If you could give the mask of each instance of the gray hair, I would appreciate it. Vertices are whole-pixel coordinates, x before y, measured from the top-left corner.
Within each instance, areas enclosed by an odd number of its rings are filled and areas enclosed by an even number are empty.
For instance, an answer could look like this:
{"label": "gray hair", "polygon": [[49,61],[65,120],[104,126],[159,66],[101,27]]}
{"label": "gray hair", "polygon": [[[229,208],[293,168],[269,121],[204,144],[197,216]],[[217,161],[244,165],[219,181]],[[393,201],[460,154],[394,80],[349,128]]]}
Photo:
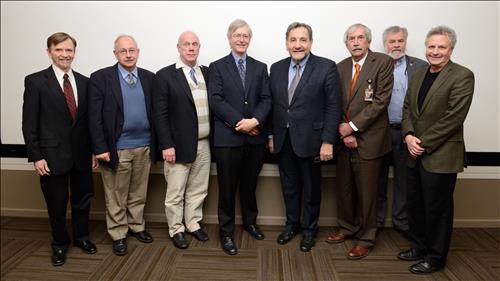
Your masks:
{"label": "gray hair", "polygon": [[397,33],[402,32],[405,40],[406,41],[408,36],[408,32],[406,28],[404,27],[399,26],[395,25],[396,26],[391,26],[386,29],[385,30],[383,33],[383,44],[385,45],[388,35],[392,33]]}
{"label": "gray hair", "polygon": [[313,41],[313,32],[311,27],[307,24],[299,22],[292,22],[288,27],[286,31],[286,39],[288,39],[289,34],[291,31],[291,30],[302,27],[306,28],[308,32],[310,41]]}
{"label": "gray hair", "polygon": [[230,39],[232,35],[238,28],[242,27],[247,26],[249,30],[249,35],[251,39],[252,37],[252,31],[250,27],[247,22],[241,19],[236,19],[229,25],[227,33],[227,38]]}
{"label": "gray hair", "polygon": [[120,39],[125,38],[129,38],[133,41],[137,48],[138,46],[138,45],[134,37],[130,35],[122,34],[123,35],[120,35],[115,39],[114,44],[114,50],[116,50],[117,44]]}
{"label": "gray hair", "polygon": [[359,28],[363,28],[364,32],[368,42],[371,43],[372,37],[371,30],[366,26],[360,23],[356,23],[356,24],[351,25],[346,31],[344,34],[344,43],[347,44],[349,34],[353,32],[357,29]]}
{"label": "gray hair", "polygon": [[457,42],[457,36],[455,31],[451,28],[447,26],[441,25],[430,29],[426,36],[425,45],[427,45],[428,40],[431,36],[436,35],[446,35],[450,41],[451,45],[451,49],[455,49],[454,48]]}

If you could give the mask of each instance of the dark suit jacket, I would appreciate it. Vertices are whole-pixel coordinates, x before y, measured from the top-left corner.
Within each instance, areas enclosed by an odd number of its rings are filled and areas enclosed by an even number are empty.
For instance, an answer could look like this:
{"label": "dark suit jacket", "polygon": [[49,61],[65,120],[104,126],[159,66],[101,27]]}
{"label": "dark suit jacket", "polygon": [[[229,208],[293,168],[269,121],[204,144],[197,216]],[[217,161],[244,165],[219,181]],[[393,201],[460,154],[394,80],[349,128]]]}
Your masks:
{"label": "dark suit jacket", "polygon": [[[387,108],[391,97],[393,85],[393,59],[387,55],[380,53],[369,51],[357,80],[351,99],[349,101],[349,95],[352,77],[352,58],[348,57],[338,64],[338,67],[341,80],[344,121],[349,111],[350,119],[359,130],[355,135],[358,145],[358,154],[364,159],[374,159],[382,156],[391,150],[391,140],[389,132],[389,125]],[[368,79],[372,79],[373,97],[373,102],[365,101],[365,90],[368,86]]]}
{"label": "dark suit jacket", "polygon": [[[420,111],[417,103],[419,91],[426,74],[428,68],[418,71],[410,82],[403,109],[403,117],[402,130],[403,136],[412,133],[422,141],[421,146],[426,150],[421,157],[422,165],[427,171],[435,173],[454,173],[461,172],[466,163],[466,157],[463,133],[463,125],[472,101],[474,89],[474,74],[468,69],[450,61],[441,71],[429,90]],[[415,167],[415,161],[410,158],[408,166]]]}
{"label": "dark suit jacket", "polygon": [[[118,164],[118,157],[116,143],[122,132],[124,123],[123,100],[118,73],[118,64],[97,71],[91,74],[89,85],[89,126],[91,134],[92,146],[94,154],[98,154],[110,152],[110,162],[101,162],[101,165],[111,168],[116,168]],[[146,108],[151,129],[151,142],[150,149],[152,162],[156,160],[156,144],[155,135],[151,118],[151,89],[154,73],[138,67],[138,77],[141,83],[145,97]]]}
{"label": "dark suit jacket", "polygon": [[[209,87],[209,101],[211,109],[214,114],[214,147],[237,147],[242,145],[246,142],[250,144],[264,144],[267,139],[267,128],[266,123],[269,112],[271,108],[271,98],[269,86],[269,79],[266,64],[258,61],[247,55],[246,64],[246,70],[245,87],[243,87],[236,64],[232,55],[232,53],[210,64]],[[251,136],[235,131],[236,125],[241,119],[254,117],[258,120],[261,133],[256,136]]]}
{"label": "dark suit jacket", "polygon": [[405,55],[406,65],[406,71],[408,75],[408,85],[411,79],[417,71],[429,65],[428,64],[426,61],[411,56]]}
{"label": "dark suit jacket", "polygon": [[272,124],[272,131],[274,143],[274,153],[280,153],[285,139],[288,122],[290,139],[294,152],[301,157],[311,157],[319,155],[322,142],[335,144],[337,137],[337,129],[340,118],[341,102],[340,96],[339,77],[335,62],[328,59],[310,54],[299,83],[295,91],[290,106],[288,100],[288,75],[291,58],[289,57],[275,63],[271,66],[271,90],[273,99]]}
{"label": "dark suit jacket", "polygon": [[74,71],[73,72],[75,78],[78,97],[78,107],[76,122],[73,121],[66,103],[64,94],[51,66],[45,70],[29,75],[25,78],[22,129],[27,149],[28,161],[33,162],[43,159],[47,161],[51,175],[60,175],[69,172],[74,165],[79,171],[91,172],[92,166],[92,158],[87,117],[87,92],[88,78]]}
{"label": "dark suit jacket", "polygon": [[[198,139],[198,118],[195,103],[189,85],[181,67],[177,69],[175,63],[158,71],[153,79],[153,118],[158,139],[158,149],[162,150],[173,147],[176,153],[176,162],[183,163],[191,163],[196,159]],[[205,81],[208,85],[208,68],[204,66],[200,66]]]}

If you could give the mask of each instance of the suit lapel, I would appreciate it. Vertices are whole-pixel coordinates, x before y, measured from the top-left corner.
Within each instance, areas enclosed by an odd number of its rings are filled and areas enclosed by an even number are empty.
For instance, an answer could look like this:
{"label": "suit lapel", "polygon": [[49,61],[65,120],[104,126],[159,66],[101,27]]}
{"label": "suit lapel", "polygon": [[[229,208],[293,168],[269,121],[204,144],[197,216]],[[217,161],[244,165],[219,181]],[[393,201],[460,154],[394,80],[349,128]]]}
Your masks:
{"label": "suit lapel", "polygon": [[244,90],[242,82],[236,65],[233,57],[230,53],[226,58],[226,63],[227,71],[233,79],[235,84],[240,88],[242,93],[244,93]]}
{"label": "suit lapel", "polygon": [[74,70],[73,72],[74,76],[76,85],[78,98],[77,115],[77,120],[79,119],[86,114],[86,110],[84,105],[88,102],[86,100],[87,96],[87,92],[86,94],[87,89],[83,86],[84,83],[82,78],[78,72],[77,74]]}
{"label": "suit lapel", "polygon": [[353,91],[351,98],[349,102],[350,104],[355,97],[358,94],[360,87],[363,83],[363,81],[366,81],[369,74],[375,63],[375,57],[373,57],[371,51],[369,51],[366,59],[362,67],[359,75],[355,85]]}
{"label": "suit lapel", "polygon": [[109,74],[109,78],[108,76],[109,81],[111,81],[111,87],[116,101],[121,112],[123,113],[123,98],[120,83],[119,77],[120,73],[118,70],[118,64],[115,64],[115,68],[114,66]]}
{"label": "suit lapel", "polygon": [[186,77],[182,68],[177,68],[176,71],[177,81],[181,81],[180,86],[181,84],[182,89],[187,96],[190,101],[194,104],[194,101],[191,90],[189,86],[189,83]]}
{"label": "suit lapel", "polygon": [[424,100],[420,113],[424,112],[424,111],[432,98],[443,83],[448,80],[452,66],[452,62],[449,62],[444,68],[438,76],[432,85]]}
{"label": "suit lapel", "polygon": [[348,59],[348,63],[346,63],[344,67],[339,67],[339,73],[345,82],[343,82],[342,101],[343,107],[343,111],[346,112],[349,105],[350,84],[350,82],[352,79],[352,59]]}
{"label": "suit lapel", "polygon": [[245,92],[245,97],[249,97],[248,96],[250,85],[252,85],[252,81],[255,77],[255,63],[254,59],[248,56],[247,57],[246,62],[245,81],[245,88],[244,86]]}
{"label": "suit lapel", "polygon": [[69,109],[67,105],[63,90],[62,90],[60,85],[55,75],[54,70],[50,66],[46,71],[45,73],[50,92],[54,101],[55,101],[56,106],[64,113],[65,118],[72,122],[71,113],[70,115]]}
{"label": "suit lapel", "polygon": [[146,77],[145,71],[143,69],[139,68],[137,68],[138,72],[138,79],[140,79],[141,84],[144,95],[146,108],[148,117],[151,116],[151,106],[150,108],[151,102],[151,86],[148,79],[141,79],[141,77]]}

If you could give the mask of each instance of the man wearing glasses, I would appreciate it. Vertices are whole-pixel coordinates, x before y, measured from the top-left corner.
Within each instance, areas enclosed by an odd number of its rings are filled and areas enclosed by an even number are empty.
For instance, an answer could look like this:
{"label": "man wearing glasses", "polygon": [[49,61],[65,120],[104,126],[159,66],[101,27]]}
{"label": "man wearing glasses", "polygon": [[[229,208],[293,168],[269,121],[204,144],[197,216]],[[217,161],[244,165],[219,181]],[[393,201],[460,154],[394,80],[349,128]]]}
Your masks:
{"label": "man wearing glasses", "polygon": [[165,211],[169,228],[169,234],[175,246],[181,249],[186,249],[189,245],[184,234],[185,230],[201,241],[207,241],[209,237],[198,224],[202,220],[203,202],[207,195],[211,162],[209,137],[210,133],[210,124],[208,100],[207,94],[208,68],[204,66],[200,66],[197,61],[200,49],[199,37],[193,31],[185,31],[179,37],[177,47],[180,56],[177,62],[158,71],[153,80],[153,118],[164,163],[164,173],[168,186],[165,199]]}
{"label": "man wearing glasses", "polygon": [[150,166],[155,154],[154,134],[151,121],[151,87],[154,74],[149,71],[136,67],[137,60],[140,51],[134,38],[128,35],[121,35],[115,41],[113,52],[118,62],[113,66],[96,71],[91,75],[89,89],[89,122],[93,151],[100,163],[102,168],[101,173],[104,187],[107,210],[106,214],[107,230],[113,241],[112,251],[117,255],[127,255],[126,237],[128,233],[144,243],[149,243],[153,241],[152,237],[145,229],[145,223],[143,215],[146,197]]}
{"label": "man wearing glasses", "polygon": [[257,179],[263,164],[265,152],[265,145],[267,136],[265,124],[271,105],[271,100],[267,67],[264,63],[257,61],[246,54],[252,37],[252,32],[249,26],[245,21],[237,19],[230,24],[227,35],[231,50],[230,54],[210,64],[209,86],[208,90],[210,107],[214,115],[214,153],[216,160],[219,189],[218,215],[220,235],[222,249],[229,255],[237,255],[237,249],[233,239],[235,220],[235,202],[236,190],[239,189],[242,217],[244,229],[258,240],[264,239],[264,235],[255,223],[258,212],[255,193],[257,184]]}

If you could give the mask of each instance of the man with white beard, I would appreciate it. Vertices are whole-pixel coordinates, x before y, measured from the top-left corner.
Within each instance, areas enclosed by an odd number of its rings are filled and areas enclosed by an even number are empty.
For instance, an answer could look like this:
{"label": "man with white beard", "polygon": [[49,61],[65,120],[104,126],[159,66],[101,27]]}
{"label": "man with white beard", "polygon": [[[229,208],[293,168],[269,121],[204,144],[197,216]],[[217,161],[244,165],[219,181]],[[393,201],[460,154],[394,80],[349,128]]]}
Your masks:
{"label": "man with white beard", "polygon": [[406,27],[392,26],[386,29],[383,33],[383,41],[385,52],[394,59],[394,84],[391,99],[388,110],[392,143],[392,151],[386,155],[380,179],[380,185],[378,189],[377,204],[377,227],[380,228],[384,226],[387,210],[387,189],[389,166],[392,162],[394,175],[393,187],[394,186],[392,210],[392,222],[394,229],[398,231],[407,237],[408,227],[408,222],[406,212],[406,161],[408,157],[408,153],[406,145],[403,141],[401,133],[402,110],[405,97],[411,78],[416,71],[424,67],[428,66],[427,62],[417,58],[406,55],[406,46],[408,34]]}

